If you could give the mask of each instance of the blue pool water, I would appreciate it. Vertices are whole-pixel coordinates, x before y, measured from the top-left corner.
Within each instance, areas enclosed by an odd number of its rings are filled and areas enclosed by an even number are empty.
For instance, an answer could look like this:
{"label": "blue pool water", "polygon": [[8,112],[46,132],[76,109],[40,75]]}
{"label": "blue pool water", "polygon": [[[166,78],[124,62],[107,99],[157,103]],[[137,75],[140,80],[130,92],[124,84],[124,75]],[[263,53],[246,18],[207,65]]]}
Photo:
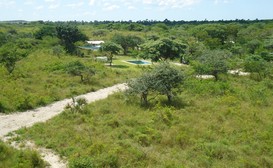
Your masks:
{"label": "blue pool water", "polygon": [[145,65],[152,64],[150,62],[141,60],[129,60],[131,61],[127,61],[127,62],[138,65]]}

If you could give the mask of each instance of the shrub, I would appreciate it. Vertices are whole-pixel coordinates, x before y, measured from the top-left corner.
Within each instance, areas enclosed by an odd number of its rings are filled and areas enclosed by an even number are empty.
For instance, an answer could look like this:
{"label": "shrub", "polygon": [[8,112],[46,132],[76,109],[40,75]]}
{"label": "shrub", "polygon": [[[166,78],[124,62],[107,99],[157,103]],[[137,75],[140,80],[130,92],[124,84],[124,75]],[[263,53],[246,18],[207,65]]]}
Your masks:
{"label": "shrub", "polygon": [[77,158],[71,161],[70,162],[69,167],[74,168],[92,168],[96,167],[94,166],[92,158],[88,157],[79,157],[81,158]]}

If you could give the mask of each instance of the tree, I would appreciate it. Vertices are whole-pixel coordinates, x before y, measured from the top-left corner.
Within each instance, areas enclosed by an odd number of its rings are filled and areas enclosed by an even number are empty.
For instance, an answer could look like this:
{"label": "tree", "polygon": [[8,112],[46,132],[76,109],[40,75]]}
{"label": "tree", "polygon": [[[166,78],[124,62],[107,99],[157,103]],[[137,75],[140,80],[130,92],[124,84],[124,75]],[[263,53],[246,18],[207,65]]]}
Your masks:
{"label": "tree", "polygon": [[269,74],[269,63],[266,62],[261,56],[257,55],[250,55],[252,56],[248,56],[245,60],[244,69],[248,72],[256,73],[258,74],[260,78],[264,77]]}
{"label": "tree", "polygon": [[71,54],[75,54],[77,50],[76,47],[75,43],[79,41],[84,41],[88,40],[87,36],[81,32],[80,31],[77,27],[67,24],[65,25],[60,25],[56,27],[57,35],[57,36],[61,41],[62,45],[64,45],[64,47],[67,53]]}
{"label": "tree", "polygon": [[66,69],[67,73],[68,73],[74,76],[80,76],[81,80],[81,82],[85,82],[85,81],[89,82],[90,78],[94,75],[95,75],[95,70],[92,68],[87,67],[82,63],[79,61],[73,61],[75,62],[70,62],[66,67]]}
{"label": "tree", "polygon": [[121,47],[115,43],[111,42],[106,42],[102,44],[100,50],[101,48],[101,52],[102,51],[108,52],[108,54],[107,58],[110,64],[110,66],[112,66],[112,62],[114,54],[118,54],[121,49]]}
{"label": "tree", "polygon": [[219,79],[219,74],[223,73],[227,73],[228,69],[227,59],[232,55],[228,52],[223,50],[209,50],[199,57],[198,57],[197,61],[198,61],[194,66],[195,71],[200,74],[205,74],[212,75],[214,76],[216,81]]}
{"label": "tree", "polygon": [[249,53],[254,54],[257,49],[261,46],[261,42],[259,40],[255,39],[252,40],[247,43],[248,50],[249,48]]}
{"label": "tree", "polygon": [[34,37],[37,39],[42,40],[42,38],[46,36],[50,36],[52,37],[56,36],[56,28],[53,26],[45,26],[39,29],[39,30],[34,33]]}
{"label": "tree", "polygon": [[138,78],[130,80],[127,84],[127,86],[130,88],[125,92],[130,95],[135,95],[135,94],[140,96],[140,102],[143,104],[148,104],[148,100],[149,90],[150,92],[153,88],[153,78],[151,74],[150,73],[146,73],[144,74]]}
{"label": "tree", "polygon": [[142,45],[141,46],[142,50],[144,51],[140,56],[145,59],[149,58],[153,61],[158,62],[156,61],[162,60],[166,61],[167,59],[171,59],[180,58],[181,56],[181,54],[185,53],[186,45],[181,43],[174,40],[169,39],[167,38],[163,38],[165,39],[161,39],[154,41],[148,41]]}
{"label": "tree", "polygon": [[107,30],[101,29],[97,30],[96,30],[92,32],[92,35],[95,36],[100,36],[98,37],[106,36],[107,32]]}
{"label": "tree", "polygon": [[157,66],[149,72],[144,73],[143,75],[138,78],[132,80],[128,82],[128,86],[129,88],[126,93],[130,95],[130,94],[135,95],[140,95],[141,100],[142,104],[144,102],[146,105],[148,102],[148,96],[149,92],[152,92],[163,95],[166,95],[169,103],[171,102],[174,95],[174,91],[173,90],[179,86],[182,82],[183,81],[183,77],[182,73],[178,70],[174,68],[172,68],[168,62],[164,62]]}
{"label": "tree", "polygon": [[12,73],[15,68],[16,64],[16,62],[20,60],[22,57],[23,56],[27,55],[15,45],[11,43],[8,43],[4,45],[0,48],[0,63],[6,68],[10,75]]}
{"label": "tree", "polygon": [[2,32],[0,32],[0,47],[6,43],[7,41],[6,34],[5,34]]}
{"label": "tree", "polygon": [[155,90],[161,94],[166,95],[168,99],[169,104],[170,103],[174,95],[173,93],[173,89],[177,88],[181,83],[182,82],[184,77],[180,71],[176,69],[171,67],[171,66],[168,62],[164,62],[157,66],[155,67],[152,72],[152,76],[153,88]]}
{"label": "tree", "polygon": [[112,41],[120,45],[122,48],[124,52],[123,54],[125,55],[129,54],[128,53],[129,48],[132,48],[133,49],[142,43],[143,40],[139,37],[134,35],[128,35],[126,36],[121,34],[117,34],[113,37]]}

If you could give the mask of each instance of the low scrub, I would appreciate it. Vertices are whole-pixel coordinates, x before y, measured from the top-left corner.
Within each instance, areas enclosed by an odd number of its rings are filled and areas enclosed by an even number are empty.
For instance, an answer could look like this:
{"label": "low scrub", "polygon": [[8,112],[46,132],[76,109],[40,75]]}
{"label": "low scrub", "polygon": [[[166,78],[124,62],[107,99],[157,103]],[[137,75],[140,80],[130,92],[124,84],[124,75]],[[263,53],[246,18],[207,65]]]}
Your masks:
{"label": "low scrub", "polygon": [[[160,96],[151,101],[149,106],[140,106],[137,99],[126,101],[124,96],[121,92],[108,98],[86,106],[84,113],[77,113],[65,112],[46,123],[37,124],[33,127],[21,130],[20,134],[26,139],[30,137],[39,144],[56,150],[59,154],[68,158],[70,167],[195,167],[239,167],[273,167],[272,151],[273,145],[272,119],[273,105],[265,102],[272,101],[273,90],[271,85],[268,81],[258,82],[245,77],[230,77],[228,81],[201,81],[197,79],[187,79],[182,92],[178,96],[174,102],[180,102],[180,105],[172,105],[164,103],[165,97]],[[256,101],[261,98],[261,102]]]}
{"label": "low scrub", "polygon": [[18,168],[16,167],[21,168],[27,167],[32,168],[45,168],[46,166],[45,162],[42,160],[38,153],[37,153],[33,151],[25,150],[27,151],[16,150],[10,147],[9,147],[1,141],[0,142],[0,167],[3,168],[12,168],[10,167]]}

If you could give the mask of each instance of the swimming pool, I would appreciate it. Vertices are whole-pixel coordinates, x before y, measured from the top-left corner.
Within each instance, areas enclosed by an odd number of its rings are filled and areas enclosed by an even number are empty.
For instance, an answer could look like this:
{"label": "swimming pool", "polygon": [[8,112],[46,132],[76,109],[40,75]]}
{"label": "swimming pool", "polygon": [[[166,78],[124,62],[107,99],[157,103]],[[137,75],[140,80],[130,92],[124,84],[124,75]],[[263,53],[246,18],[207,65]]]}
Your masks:
{"label": "swimming pool", "polygon": [[151,62],[140,60],[128,60],[130,61],[125,61],[132,64],[141,65],[147,65],[151,64]]}

